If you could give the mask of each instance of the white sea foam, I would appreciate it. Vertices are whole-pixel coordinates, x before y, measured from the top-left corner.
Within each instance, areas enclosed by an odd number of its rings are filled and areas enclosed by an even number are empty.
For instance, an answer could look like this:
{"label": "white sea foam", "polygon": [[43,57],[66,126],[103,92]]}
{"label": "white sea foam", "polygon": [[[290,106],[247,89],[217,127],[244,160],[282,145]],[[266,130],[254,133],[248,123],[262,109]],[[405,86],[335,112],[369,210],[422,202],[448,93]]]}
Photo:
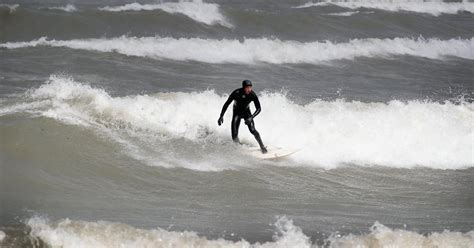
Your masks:
{"label": "white sea foam", "polygon": [[192,1],[168,2],[152,4],[146,4],[134,3],[128,4],[121,6],[116,6],[112,7],[108,6],[100,8],[99,9],[103,11],[110,11],[114,12],[129,11],[157,10],[161,10],[173,14],[177,13],[185,15],[191,18],[196,21],[204,23],[210,25],[219,24],[228,27],[232,27],[232,25],[226,20],[225,16],[221,13],[219,9],[219,5],[214,3],[205,3],[201,0],[194,0]]}
{"label": "white sea foam", "polygon": [[358,57],[388,57],[400,55],[407,55],[423,57],[433,59],[442,59],[450,56],[474,60],[474,38],[468,39],[456,39],[442,40],[438,39],[408,38],[380,39],[375,38],[365,39],[355,39],[345,43],[334,43],[329,41],[315,42],[282,41],[278,39],[269,39],[265,38],[237,40],[224,39],[220,40],[196,38],[185,38],[177,39],[173,38],[147,37],[140,38],[130,37],[121,37],[108,39],[50,40],[43,38],[27,42],[12,42],[0,44],[0,48],[16,49],[20,48],[41,46],[64,47],[103,52],[115,52],[131,56],[149,57],[156,59],[168,59],[182,61],[190,60],[208,63],[231,63],[250,64],[262,62],[275,64],[290,63],[311,63],[316,64],[335,60],[348,59],[352,60]]}
{"label": "white sea foam", "polygon": [[0,231],[0,243],[5,239],[6,235],[3,231]]}
{"label": "white sea foam", "polygon": [[50,7],[47,9],[56,10],[61,10],[67,12],[75,12],[79,10],[75,7],[75,6],[71,4],[67,4],[66,6],[56,7]]}
{"label": "white sea foam", "polygon": [[370,228],[370,233],[365,235],[356,235],[350,234],[345,236],[333,235],[328,239],[330,245],[329,247],[347,248],[352,247],[421,247],[419,248],[428,247],[472,247],[474,243],[474,231],[466,232],[468,233],[453,232],[446,230],[440,233],[436,232],[425,235],[420,234],[416,232],[400,229],[392,229],[377,222]]}
{"label": "white sea foam", "polygon": [[[31,236],[35,237],[54,247],[165,247],[214,247],[229,248],[233,247],[246,248],[290,248],[294,247],[303,248],[318,248],[318,244],[313,244],[308,236],[288,218],[283,216],[278,219],[274,225],[277,233],[273,236],[273,241],[262,243],[251,243],[243,239],[239,241],[233,241],[222,239],[209,239],[192,231],[168,231],[160,228],[152,229],[141,229],[122,223],[102,221],[90,222],[77,220],[63,219],[56,221],[52,221],[42,217],[32,217],[26,222],[31,229]],[[474,230],[466,233],[448,231],[431,233],[426,236],[412,231],[397,229],[392,229],[377,222],[370,229],[369,234],[355,235],[351,234],[344,236],[333,234],[329,239],[325,240],[325,247],[335,247],[339,248],[352,247],[421,247],[471,247],[474,242]]]}
{"label": "white sea foam", "polygon": [[[261,93],[260,98],[263,110],[256,120],[256,126],[267,145],[300,148],[303,149],[292,156],[297,165],[333,168],[342,164],[373,165],[406,168],[418,166],[440,169],[460,169],[474,166],[474,103],[463,102],[459,104],[422,101],[403,102],[395,100],[385,103],[365,103],[354,101],[350,102],[342,100],[332,101],[316,100],[306,105],[295,104],[284,95],[279,93]],[[18,111],[38,114],[70,124],[88,127],[100,127],[103,132],[113,133],[124,128],[133,131],[136,138],[148,142],[149,138],[168,139],[186,139],[198,144],[207,143],[206,137],[211,137],[221,140],[230,140],[227,124],[221,127],[217,126],[216,122],[220,109],[226,98],[211,91],[184,93],[164,93],[153,95],[140,95],[121,97],[112,97],[105,91],[77,82],[70,78],[52,75],[47,83],[36,89],[32,89],[28,94],[30,105],[20,104]],[[251,143],[255,142],[250,133],[242,127],[241,140]],[[142,157],[141,148],[136,146],[128,152],[131,157]],[[215,170],[220,168],[211,164],[202,170]],[[230,123],[230,109],[225,116],[225,123]],[[191,167],[180,163],[176,165],[171,162],[171,166]],[[157,161],[155,157],[144,161]],[[11,112],[14,106],[6,106]]]}
{"label": "white sea foam", "polygon": [[352,16],[358,14],[372,14],[375,12],[371,11],[349,11],[345,12],[341,12],[327,13],[322,15],[333,16],[344,16],[342,17]]}
{"label": "white sea foam", "polygon": [[334,16],[350,16],[360,13],[359,11],[349,11],[347,12],[342,12],[332,13],[328,13],[325,15]]}
{"label": "white sea foam", "polygon": [[9,9],[9,12],[12,13],[16,11],[16,9],[21,5],[17,4],[0,4],[0,8],[5,8]]}
{"label": "white sea foam", "polygon": [[455,14],[462,11],[474,13],[474,2],[465,1],[461,2],[444,2],[440,0],[424,1],[426,0],[325,0],[317,2],[311,2],[295,7],[296,8],[303,8],[333,5],[345,8],[356,9],[363,8],[378,9],[395,12],[404,11],[423,13],[430,14],[436,16],[443,14]]}

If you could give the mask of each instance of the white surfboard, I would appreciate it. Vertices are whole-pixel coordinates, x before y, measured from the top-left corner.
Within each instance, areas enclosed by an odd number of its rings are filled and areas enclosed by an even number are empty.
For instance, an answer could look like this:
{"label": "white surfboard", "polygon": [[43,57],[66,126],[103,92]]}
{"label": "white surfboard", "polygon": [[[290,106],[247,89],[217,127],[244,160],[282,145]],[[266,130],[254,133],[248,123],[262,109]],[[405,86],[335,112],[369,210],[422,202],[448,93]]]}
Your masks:
{"label": "white surfboard", "polygon": [[244,149],[244,153],[248,154],[257,158],[267,160],[277,160],[288,157],[289,156],[299,151],[298,149],[290,149],[279,147],[267,147],[267,153],[263,154],[260,149],[261,148],[253,147],[245,147]]}

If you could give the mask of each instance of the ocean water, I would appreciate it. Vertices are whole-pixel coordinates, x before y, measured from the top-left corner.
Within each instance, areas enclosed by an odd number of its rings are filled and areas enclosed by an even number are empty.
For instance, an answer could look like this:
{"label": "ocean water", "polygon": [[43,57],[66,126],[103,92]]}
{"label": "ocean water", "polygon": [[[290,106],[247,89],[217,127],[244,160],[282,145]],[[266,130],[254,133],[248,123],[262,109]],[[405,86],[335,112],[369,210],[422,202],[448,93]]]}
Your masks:
{"label": "ocean water", "polygon": [[[0,5],[0,247],[394,247],[474,247],[474,1],[373,0],[223,1],[73,1],[1,0]],[[266,145],[300,150],[286,159],[275,161],[261,160],[245,155],[245,148],[258,145],[245,126],[241,126],[240,137],[243,145],[235,145],[230,138],[230,107],[221,126],[216,121],[229,92],[239,87],[243,79],[251,79],[262,106],[262,112],[254,121]]]}

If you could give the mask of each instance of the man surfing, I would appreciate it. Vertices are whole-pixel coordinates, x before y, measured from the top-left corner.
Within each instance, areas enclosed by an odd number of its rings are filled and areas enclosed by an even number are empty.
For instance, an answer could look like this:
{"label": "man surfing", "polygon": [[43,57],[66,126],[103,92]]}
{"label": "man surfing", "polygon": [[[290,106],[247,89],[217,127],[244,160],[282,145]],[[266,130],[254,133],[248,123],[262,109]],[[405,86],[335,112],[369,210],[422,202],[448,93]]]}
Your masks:
{"label": "man surfing", "polygon": [[[238,133],[241,119],[245,119],[245,123],[248,127],[250,132],[252,133],[259,144],[262,153],[267,153],[267,150],[263,143],[259,134],[255,127],[253,119],[255,117],[261,112],[261,108],[260,103],[256,94],[252,89],[252,82],[249,80],[244,80],[242,83],[242,88],[237,89],[232,92],[227,100],[224,104],[218,121],[219,127],[223,122],[223,117],[230,103],[234,100],[233,113],[231,127],[231,132],[233,141],[239,143]],[[252,115],[250,110],[249,105],[253,100],[256,110]]]}

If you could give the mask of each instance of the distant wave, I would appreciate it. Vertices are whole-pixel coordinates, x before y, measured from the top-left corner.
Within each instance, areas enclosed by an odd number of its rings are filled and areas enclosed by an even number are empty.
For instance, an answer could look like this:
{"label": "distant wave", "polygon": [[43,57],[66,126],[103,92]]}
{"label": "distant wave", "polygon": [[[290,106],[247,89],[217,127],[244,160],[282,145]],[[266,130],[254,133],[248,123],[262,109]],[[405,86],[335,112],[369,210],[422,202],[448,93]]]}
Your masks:
{"label": "distant wave", "polygon": [[11,14],[12,13],[16,11],[16,10],[20,5],[18,4],[0,4],[0,8],[7,8]]}
{"label": "distant wave", "polygon": [[[306,235],[301,228],[295,225],[293,221],[284,216],[279,218],[273,226],[276,230],[273,240],[263,243],[251,243],[243,239],[239,241],[233,241],[222,239],[209,239],[192,231],[177,232],[158,228],[149,230],[136,228],[123,223],[103,221],[88,221],[65,219],[61,219],[57,221],[52,221],[44,217],[32,217],[26,223],[31,229],[31,236],[40,239],[50,246],[67,248],[72,247],[122,247],[124,243],[129,247],[193,247],[252,248],[277,248],[282,247],[289,248],[293,247],[304,248],[320,247],[312,243],[311,238]],[[435,232],[425,235],[412,231],[400,229],[392,229],[375,221],[367,234],[351,234],[343,235],[335,233],[324,241],[326,247],[330,248],[343,247],[405,247],[412,244],[420,248],[437,246],[446,247],[469,247],[474,241],[474,231],[464,233],[446,230],[440,233]]]}
{"label": "distant wave", "polygon": [[430,14],[436,16],[443,14],[455,14],[464,11],[474,13],[474,2],[462,1],[464,2],[445,2],[441,1],[409,0],[396,1],[388,0],[325,0],[317,2],[311,2],[295,7],[296,8],[304,8],[321,6],[334,5],[345,8],[356,9],[363,8],[378,9],[395,12],[402,11],[416,12]]}
{"label": "distant wave", "polygon": [[116,6],[112,7],[108,6],[100,8],[99,9],[103,11],[111,11],[115,12],[126,11],[159,10],[161,10],[172,14],[177,13],[185,15],[191,18],[196,21],[204,23],[210,25],[219,24],[228,27],[233,27],[226,19],[219,10],[219,5],[214,3],[205,3],[200,0],[195,0],[193,1],[181,1],[177,3],[173,2],[169,2],[153,4],[146,4],[134,3],[128,4],[121,6]]}
{"label": "distant wave", "polygon": [[[418,101],[403,102],[395,100],[385,103],[364,103],[356,101],[348,102],[344,100],[328,101],[316,100],[306,105],[296,104],[280,93],[261,93],[260,98],[264,110],[258,118],[258,127],[267,145],[304,148],[292,157],[296,161],[310,166],[332,168],[342,164],[373,165],[406,168],[421,166],[438,169],[460,169],[474,166],[472,158],[474,130],[472,117],[474,113],[474,103],[463,102],[459,104]],[[52,75],[47,83],[38,88],[29,90],[26,101],[13,105],[0,107],[2,115],[17,113],[30,113],[52,118],[64,123],[90,128],[100,127],[101,132],[111,134],[120,132],[125,128],[137,139],[146,142],[152,137],[165,137],[165,141],[169,139],[185,139],[195,142],[208,142],[207,137],[212,138],[211,145],[216,140],[228,140],[229,129],[217,126],[216,119],[226,96],[220,96],[211,91],[184,93],[180,92],[152,95],[136,95],[121,97],[113,97],[103,90],[75,81],[71,78]],[[134,158],[143,158],[140,152],[146,148],[135,148],[127,153]],[[242,132],[242,140],[254,141],[248,132]],[[151,159],[143,162],[152,165],[157,159]],[[285,112],[285,118],[281,118],[281,112]],[[228,110],[225,120],[230,119]],[[221,167],[216,167],[205,170],[215,170]]]}
{"label": "distant wave", "polygon": [[305,63],[316,64],[336,60],[348,59],[352,60],[358,57],[388,57],[400,55],[406,55],[436,59],[442,59],[447,56],[469,59],[474,59],[474,38],[468,39],[456,39],[442,40],[438,39],[408,38],[380,39],[375,38],[365,39],[355,39],[345,43],[335,43],[328,41],[303,42],[293,41],[282,41],[278,39],[269,39],[265,38],[237,40],[224,39],[220,40],[196,38],[177,38],[145,37],[141,38],[131,37],[119,37],[107,39],[50,40],[43,38],[27,42],[12,42],[0,44],[0,48],[16,49],[20,48],[41,46],[64,47],[103,52],[115,52],[131,56],[148,57],[156,59],[168,59],[182,61],[190,60],[208,63],[227,63],[250,64],[262,62],[276,64],[291,63]]}
{"label": "distant wave", "polygon": [[60,10],[68,12],[74,12],[79,10],[75,7],[75,6],[71,4],[67,4],[66,6],[60,7],[48,7],[48,9],[55,10]]}

